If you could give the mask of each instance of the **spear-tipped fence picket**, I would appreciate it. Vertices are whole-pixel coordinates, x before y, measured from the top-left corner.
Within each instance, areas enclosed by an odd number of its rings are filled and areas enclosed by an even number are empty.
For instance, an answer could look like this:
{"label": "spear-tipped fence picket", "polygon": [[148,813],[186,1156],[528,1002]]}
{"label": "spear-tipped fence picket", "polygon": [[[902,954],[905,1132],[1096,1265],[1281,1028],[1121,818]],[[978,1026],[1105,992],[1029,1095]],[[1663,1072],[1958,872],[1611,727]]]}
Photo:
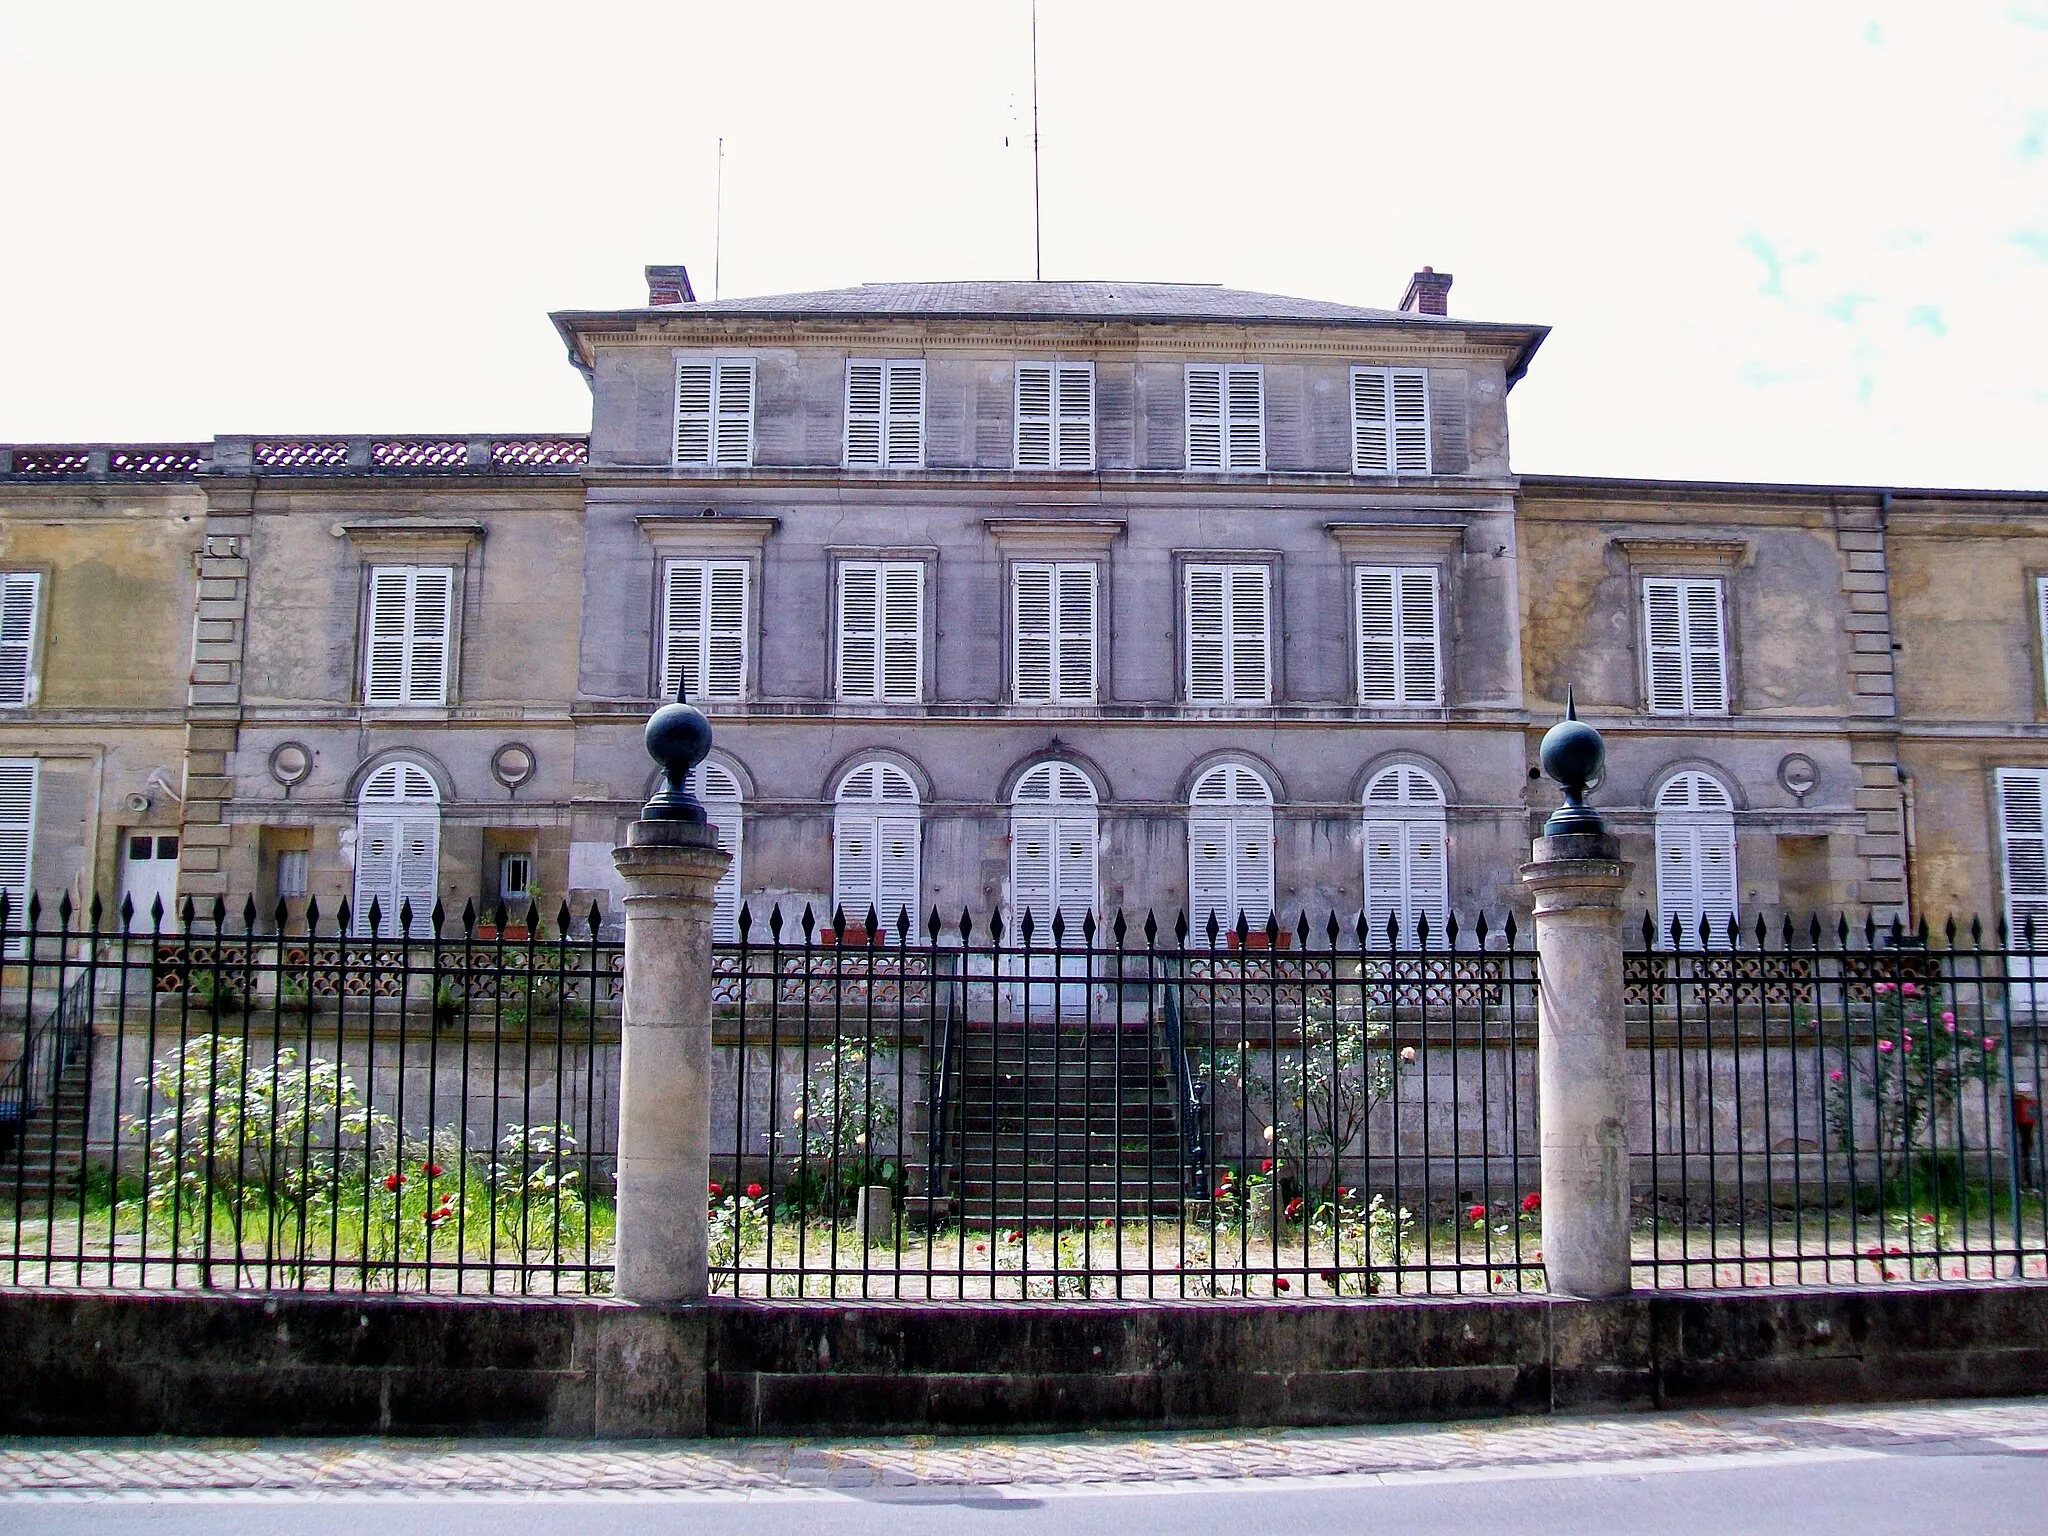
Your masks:
{"label": "spear-tipped fence picket", "polygon": [[[713,1287],[744,1294],[902,1297],[1367,1296],[1540,1288],[1542,1236],[1535,1114],[1536,956],[1513,917],[1404,927],[1333,914],[1263,922],[1053,915],[1051,921],[800,913],[740,911],[737,938],[714,946]],[[13,1283],[577,1293],[609,1289],[623,950],[596,912],[334,912],[183,901],[175,913],[31,902],[19,916],[0,898],[0,1039],[17,1047],[0,1089],[0,1276]],[[1667,1286],[1947,1280],[2045,1272],[2036,989],[2048,1003],[2048,960],[2025,932],[1888,927],[1838,920],[1640,926],[1624,952],[1637,1284]]]}

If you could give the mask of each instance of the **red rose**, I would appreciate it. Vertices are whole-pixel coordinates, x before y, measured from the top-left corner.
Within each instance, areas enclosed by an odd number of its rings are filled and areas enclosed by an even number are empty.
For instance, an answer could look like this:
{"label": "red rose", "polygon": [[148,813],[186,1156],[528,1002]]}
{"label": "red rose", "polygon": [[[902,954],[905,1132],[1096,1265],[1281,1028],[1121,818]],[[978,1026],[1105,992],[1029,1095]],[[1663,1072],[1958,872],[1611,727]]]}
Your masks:
{"label": "red rose", "polygon": [[717,1198],[722,1196],[723,1191],[720,1183],[716,1181],[711,1181],[708,1186],[710,1197]]}
{"label": "red rose", "polygon": [[750,1183],[746,1189],[746,1194],[748,1198],[759,1198],[763,1192],[762,1186],[758,1183]]}
{"label": "red rose", "polygon": [[1269,1158],[1262,1161],[1261,1167],[1261,1171],[1267,1173],[1272,1172],[1274,1165],[1274,1161]]}
{"label": "red rose", "polygon": [[1216,1198],[1220,1200],[1226,1200],[1230,1198],[1231,1194],[1231,1189],[1229,1184],[1226,1182],[1219,1185],[1216,1191]]}
{"label": "red rose", "polygon": [[1285,1276],[1275,1278],[1274,1284],[1276,1291],[1285,1292],[1290,1289],[1290,1282]]}
{"label": "red rose", "polygon": [[420,1166],[422,1173],[431,1178],[441,1176],[444,1171],[441,1166],[430,1161],[423,1161]]}
{"label": "red rose", "polygon": [[1468,1219],[1476,1222],[1484,1219],[1488,1211],[1484,1204],[1476,1203],[1469,1207],[1467,1214]]}
{"label": "red rose", "polygon": [[1338,1273],[1334,1270],[1322,1270],[1319,1277],[1324,1283],[1335,1287],[1338,1283]]}
{"label": "red rose", "polygon": [[384,1185],[388,1191],[396,1192],[405,1181],[405,1176],[395,1171],[385,1178]]}
{"label": "red rose", "polygon": [[1540,1209],[1541,1203],[1541,1196],[1539,1191],[1532,1191],[1525,1195],[1521,1203],[1521,1209],[1523,1213],[1533,1213]]}

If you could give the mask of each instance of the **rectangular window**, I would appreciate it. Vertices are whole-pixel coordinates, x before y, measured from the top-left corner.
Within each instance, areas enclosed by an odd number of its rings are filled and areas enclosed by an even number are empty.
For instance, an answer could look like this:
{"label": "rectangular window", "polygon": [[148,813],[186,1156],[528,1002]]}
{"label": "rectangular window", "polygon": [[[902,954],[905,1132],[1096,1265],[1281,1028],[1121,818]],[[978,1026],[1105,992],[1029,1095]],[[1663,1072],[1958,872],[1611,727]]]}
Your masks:
{"label": "rectangular window", "polygon": [[[0,895],[6,899],[6,927],[17,935],[25,928],[27,905],[32,886],[32,863],[38,796],[39,763],[34,759],[0,759]],[[19,956],[26,947],[18,936],[7,939],[7,953]]]}
{"label": "rectangular window", "polygon": [[1013,566],[1013,685],[1017,703],[1092,703],[1096,695],[1096,566],[1092,563],[1029,563]]}
{"label": "rectangular window", "polygon": [[1669,715],[1726,715],[1729,709],[1723,609],[1723,584],[1719,578],[1652,578],[1643,580],[1646,697],[1649,713]]}
{"label": "rectangular window", "polygon": [[751,466],[754,442],[755,363],[753,358],[697,355],[677,357],[674,464],[685,467],[744,467]]}
{"label": "rectangular window", "polygon": [[33,701],[33,652],[39,614],[42,579],[40,573],[15,571],[0,575],[0,707],[24,707]]}
{"label": "rectangular window", "polygon": [[1263,369],[1256,365],[1189,365],[1186,369],[1187,466],[1190,471],[1258,472],[1264,470]]}
{"label": "rectangular window", "polygon": [[847,366],[844,453],[847,467],[921,467],[924,463],[925,363],[914,359],[849,359]]}
{"label": "rectangular window", "polygon": [[303,898],[308,892],[309,854],[307,850],[284,850],[278,854],[278,895],[282,898]]}
{"label": "rectangular window", "polygon": [[838,693],[843,700],[900,703],[918,703],[923,697],[922,656],[923,563],[915,561],[848,561],[840,567]]}
{"label": "rectangular window", "polygon": [[1093,470],[1095,461],[1094,368],[1092,363],[1019,362],[1016,366],[1015,465],[1017,469]]}
{"label": "rectangular window", "polygon": [[2048,685],[2048,576],[2036,579],[2036,603],[2042,651],[2044,685]]}
{"label": "rectangular window", "polygon": [[530,855],[523,853],[500,854],[497,893],[500,899],[508,902],[524,898],[528,889],[532,884],[532,863]]}
{"label": "rectangular window", "polygon": [[1188,565],[1185,578],[1186,685],[1191,703],[1262,704],[1271,700],[1269,567],[1262,565]]}
{"label": "rectangular window", "polygon": [[454,570],[444,566],[380,566],[371,568],[367,643],[364,670],[364,703],[375,706],[437,705],[447,702]]}
{"label": "rectangular window", "polygon": [[1357,368],[1351,370],[1354,470],[1358,474],[1427,474],[1431,470],[1426,370]]}
{"label": "rectangular window", "polygon": [[662,696],[673,699],[680,681],[692,702],[739,701],[745,694],[749,569],[745,561],[701,560],[671,560],[664,567]]}
{"label": "rectangular window", "polygon": [[1443,702],[1441,676],[1438,571],[1431,567],[1360,567],[1354,572],[1358,649],[1357,672],[1359,702],[1367,706],[1437,706]]}

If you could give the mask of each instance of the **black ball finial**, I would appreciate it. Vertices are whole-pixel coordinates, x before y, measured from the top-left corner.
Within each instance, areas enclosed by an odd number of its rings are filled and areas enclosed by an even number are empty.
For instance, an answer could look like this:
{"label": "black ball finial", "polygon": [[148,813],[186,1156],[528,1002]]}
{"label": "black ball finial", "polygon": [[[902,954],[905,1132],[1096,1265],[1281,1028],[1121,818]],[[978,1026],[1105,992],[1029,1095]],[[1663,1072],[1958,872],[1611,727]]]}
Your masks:
{"label": "black ball finial", "polygon": [[1540,746],[1540,760],[1545,773],[1561,786],[1567,803],[1548,818],[1544,830],[1546,836],[1604,833],[1602,818],[1584,801],[1590,785],[1601,777],[1604,766],[1604,740],[1596,729],[1576,718],[1575,692],[1569,693],[1565,719],[1547,730]]}
{"label": "black ball finial", "polygon": [[707,757],[712,745],[712,728],[703,713],[687,700],[685,687],[679,680],[676,699],[654,711],[645,728],[644,739],[649,755],[662,767],[665,783],[651,798],[641,813],[643,821],[667,821],[706,824],[707,812],[688,787],[691,771]]}

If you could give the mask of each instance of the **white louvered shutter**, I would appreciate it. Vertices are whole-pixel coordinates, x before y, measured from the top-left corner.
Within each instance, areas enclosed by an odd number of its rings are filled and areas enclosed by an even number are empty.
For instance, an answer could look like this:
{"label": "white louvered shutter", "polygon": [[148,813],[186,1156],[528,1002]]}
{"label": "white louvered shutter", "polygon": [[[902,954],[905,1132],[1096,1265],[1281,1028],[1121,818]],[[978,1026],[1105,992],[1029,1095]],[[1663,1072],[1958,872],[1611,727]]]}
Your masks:
{"label": "white louvered shutter", "polygon": [[1015,412],[1015,468],[1020,469],[1052,469],[1055,462],[1056,413],[1054,368],[1050,363],[1019,362],[1016,367]]}
{"label": "white louvered shutter", "polygon": [[735,701],[745,696],[748,567],[744,561],[676,561],[666,564],[664,588],[664,655],[662,677],[662,696],[673,698],[680,680],[692,701]]}
{"label": "white louvered shutter", "polygon": [[885,379],[883,363],[877,360],[849,360],[847,367],[844,443],[845,464],[849,467],[878,467],[882,465],[885,407]]}
{"label": "white louvered shutter", "polygon": [[881,579],[881,699],[890,702],[916,702],[922,699],[922,611],[923,565],[916,562],[896,562],[884,566]]}
{"label": "white louvered shutter", "polygon": [[389,566],[372,568],[364,674],[364,701],[374,706],[438,705],[447,701],[454,573],[449,567]]}
{"label": "white louvered shutter", "polygon": [[364,702],[374,705],[398,705],[404,703],[410,626],[411,567],[376,567],[370,572],[370,593],[364,681]]}
{"label": "white louvered shutter", "polygon": [[397,926],[396,887],[397,881],[399,821],[390,815],[358,816],[353,911],[354,927],[359,934],[371,933],[370,911],[373,905],[378,908],[377,931],[389,936]]}
{"label": "white louvered shutter", "polygon": [[1263,369],[1258,366],[1232,365],[1225,370],[1225,403],[1227,414],[1227,467],[1233,471],[1259,471],[1264,470]]}
{"label": "white louvered shutter", "polygon": [[1185,574],[1185,617],[1188,665],[1187,688],[1191,703],[1264,703],[1270,697],[1269,570],[1265,565],[1227,566],[1190,565]]}
{"label": "white louvered shutter", "polygon": [[1092,702],[1095,691],[1096,572],[1093,563],[1054,563],[1028,562],[1013,567],[1013,675],[1018,703]]}
{"label": "white louvered shutter", "polygon": [[1221,929],[1233,930],[1241,914],[1251,929],[1262,930],[1272,913],[1274,896],[1274,825],[1271,790],[1255,772],[1239,765],[1219,765],[1204,772],[1191,789],[1189,816],[1189,857],[1190,923],[1205,942],[1212,913]]}
{"label": "white louvered shutter", "polygon": [[1680,925],[1682,947],[1697,945],[1699,922],[1704,915],[1709,925],[1709,943],[1714,947],[1726,946],[1729,925],[1737,913],[1737,872],[1733,801],[1721,785],[1703,773],[1689,772],[1676,775],[1657,796],[1656,839],[1660,942],[1668,943],[1674,917]]}
{"label": "white louvered shutter", "polygon": [[892,934],[899,911],[907,910],[914,928],[918,921],[918,907],[921,816],[916,788],[904,770],[889,763],[868,763],[849,774],[839,790],[834,829],[834,904],[843,910],[850,924],[862,924],[871,905],[884,928]]}
{"label": "white louvered shutter", "polygon": [[1021,703],[1045,703],[1055,699],[1055,657],[1057,642],[1054,612],[1054,594],[1057,566],[1039,563],[1018,564],[1013,570],[1013,675],[1016,698]]}
{"label": "white louvered shutter", "polygon": [[754,447],[755,363],[751,358],[722,358],[715,360],[716,397],[715,463],[721,467],[746,467],[751,465]]}
{"label": "white louvered shutter", "polygon": [[1057,640],[1055,680],[1060,701],[1070,703],[1092,703],[1096,693],[1097,612],[1096,569],[1094,563],[1067,563],[1055,567]]}
{"label": "white louvered shutter", "polygon": [[882,566],[872,562],[846,562],[840,570],[838,693],[843,700],[873,700],[879,695],[881,580]]}
{"label": "white louvered shutter", "polygon": [[1052,916],[1063,912],[1069,931],[1066,942],[1078,943],[1078,929],[1098,902],[1099,827],[1093,787],[1082,772],[1069,763],[1038,764],[1021,777],[1013,796],[1011,882],[1012,933],[1028,912],[1032,916],[1034,946],[1050,945]]}
{"label": "white louvered shutter", "polygon": [[453,569],[445,567],[415,567],[412,571],[411,628],[404,701],[409,704],[441,704],[447,700],[453,588]]}
{"label": "white louvered shutter", "polygon": [[920,467],[924,462],[924,420],[925,372],[922,360],[849,359],[847,367],[845,462],[848,467]]}
{"label": "white louvered shutter", "polygon": [[1185,623],[1188,662],[1187,691],[1191,703],[1222,703],[1228,699],[1228,676],[1226,635],[1227,613],[1224,567],[1190,566],[1186,574]]}
{"label": "white louvered shutter", "polygon": [[1416,945],[1422,919],[1427,918],[1433,948],[1441,939],[1448,916],[1448,844],[1443,791],[1421,768],[1398,764],[1376,773],[1365,793],[1364,904],[1371,944],[1385,945],[1390,918],[1397,924],[1402,948]]}
{"label": "white louvered shutter", "polygon": [[857,562],[841,566],[840,611],[839,693],[842,699],[912,704],[922,699],[923,565],[919,562]]}
{"label": "white louvered shutter", "polygon": [[365,782],[359,797],[353,913],[356,932],[370,933],[369,913],[373,902],[379,907],[380,930],[386,937],[399,932],[401,910],[410,901],[413,920],[408,932],[417,936],[431,932],[431,914],[438,890],[439,816],[438,791],[430,775],[418,763],[401,761],[378,767]]}
{"label": "white louvered shutter", "polygon": [[1397,369],[1389,372],[1392,411],[1393,471],[1398,474],[1426,474],[1430,470],[1428,406],[1426,373],[1422,370]]}
{"label": "white louvered shutter", "polygon": [[[2006,923],[2012,949],[2048,950],[2048,773],[2039,770],[2001,769],[1996,772]],[[2048,1011],[2048,987],[2040,983],[2048,974],[2048,959],[2017,958],[2007,961],[2009,974],[2036,983],[2013,991],[2014,1007],[2035,1015]]]}
{"label": "white louvered shutter", "polygon": [[921,360],[892,360],[887,365],[888,418],[887,423],[887,462],[890,467],[921,467],[924,462],[925,366]]}
{"label": "white louvered shutter", "polygon": [[1218,366],[1189,364],[1185,374],[1186,408],[1186,463],[1189,471],[1221,471],[1225,466],[1224,371]]}
{"label": "white louvered shutter", "polygon": [[1093,364],[1063,364],[1057,366],[1057,417],[1056,464],[1061,471],[1086,471],[1095,468],[1095,412],[1094,391],[1095,373]]}
{"label": "white louvered shutter", "polygon": [[[7,927],[19,931],[26,925],[26,907],[32,887],[34,839],[38,804],[39,765],[36,759],[0,759],[0,889],[8,902]],[[21,938],[9,939],[6,953],[17,956],[26,948]],[[147,918],[138,921],[146,926]]]}
{"label": "white louvered shutter", "polygon": [[1438,572],[1432,567],[1359,567],[1355,576],[1356,621],[1358,638],[1358,688],[1361,705],[1430,706],[1442,703]]}
{"label": "white louvered shutter", "polygon": [[9,572],[0,577],[0,707],[24,707],[33,701],[33,649],[40,607],[41,575],[35,572]]}
{"label": "white louvered shutter", "polygon": [[395,933],[409,902],[411,922],[404,931],[413,936],[423,936],[432,932],[432,913],[437,890],[439,818],[408,817],[395,822],[397,862],[393,900],[387,915],[386,931]]}
{"label": "white louvered shutter", "polygon": [[1644,582],[1646,661],[1646,693],[1650,714],[1720,715],[1729,712],[1722,583],[1718,578],[1647,578]]}
{"label": "white louvered shutter", "polygon": [[1270,695],[1270,637],[1268,603],[1269,570],[1264,566],[1242,566],[1230,568],[1228,586],[1230,637],[1230,668],[1229,697],[1232,702],[1264,703]]}
{"label": "white louvered shutter", "polygon": [[737,939],[740,900],[743,815],[741,789],[736,775],[720,762],[708,760],[699,767],[696,792],[715,831],[718,846],[730,855],[731,861],[714,889],[713,939],[729,943]]}
{"label": "white louvered shutter", "polygon": [[710,358],[677,358],[676,366],[674,464],[685,467],[710,466],[713,462],[714,414],[714,365]]}
{"label": "white louvered shutter", "polygon": [[2048,684],[2048,578],[2036,578],[2037,610],[2044,684]]}
{"label": "white louvered shutter", "polygon": [[1393,427],[1390,396],[1386,370],[1355,368],[1351,372],[1352,393],[1353,467],[1356,474],[1389,474],[1393,472]]}

